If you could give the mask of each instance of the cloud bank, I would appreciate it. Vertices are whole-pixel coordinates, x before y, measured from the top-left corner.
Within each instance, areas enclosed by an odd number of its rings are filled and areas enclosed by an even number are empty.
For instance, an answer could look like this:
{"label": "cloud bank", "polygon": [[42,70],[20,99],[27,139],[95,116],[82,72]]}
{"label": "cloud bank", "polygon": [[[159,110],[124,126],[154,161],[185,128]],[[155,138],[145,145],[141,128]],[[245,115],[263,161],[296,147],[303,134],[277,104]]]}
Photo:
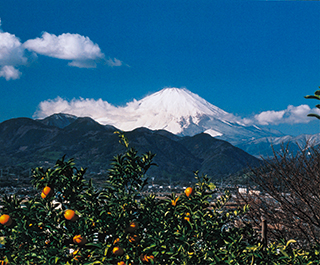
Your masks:
{"label": "cloud bank", "polygon": [[310,113],[315,113],[320,114],[320,113],[319,109],[315,108],[311,109],[308,105],[304,105],[296,106],[289,105],[285,110],[275,111],[274,110],[261,112],[262,113],[255,115],[252,120],[251,118],[252,123],[257,123],[261,125],[276,125],[284,123],[289,124],[307,123],[311,120],[306,116]]}
{"label": "cloud bank", "polygon": [[[44,118],[56,113],[66,113],[81,117],[89,117],[103,124],[109,124],[125,130],[127,129],[141,119],[141,115],[146,115],[145,119],[150,120],[150,115],[154,115],[154,113],[147,113],[144,111],[139,111],[139,101],[135,100],[126,104],[124,107],[116,107],[101,99],[96,100],[92,99],[73,99],[70,101],[57,97],[56,99],[43,101],[39,104],[38,109],[34,114],[34,118]],[[268,125],[291,124],[308,123],[313,119],[306,117],[310,113],[316,113],[320,115],[319,109],[315,108],[312,109],[307,105],[294,106],[290,105],[284,110],[276,111],[273,110],[265,111],[247,118],[241,118],[231,114],[229,116],[230,120],[249,126],[252,125]]]}
{"label": "cloud bank", "polygon": [[[98,62],[113,67],[123,66],[123,62],[116,58],[110,59],[112,58],[106,59],[98,44],[94,43],[90,38],[78,34],[64,33],[58,36],[45,32],[38,38],[26,40],[23,44],[19,38],[14,35],[7,32],[3,32],[0,28],[0,76],[6,79],[7,81],[12,80],[19,79],[22,73],[19,69],[19,67],[27,65],[34,58],[38,55],[69,61],[68,65],[73,67],[84,68],[96,68]],[[1,19],[0,21],[0,26],[1,28]]]}

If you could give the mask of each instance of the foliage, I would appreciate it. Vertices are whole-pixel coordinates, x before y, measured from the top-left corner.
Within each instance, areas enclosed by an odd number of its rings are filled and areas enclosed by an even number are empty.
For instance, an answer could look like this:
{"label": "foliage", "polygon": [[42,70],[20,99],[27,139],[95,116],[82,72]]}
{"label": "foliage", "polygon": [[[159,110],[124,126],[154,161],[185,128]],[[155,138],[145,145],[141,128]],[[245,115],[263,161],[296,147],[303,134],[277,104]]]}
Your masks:
{"label": "foliage", "polygon": [[[307,99],[315,99],[320,100],[320,90],[316,90],[318,91],[315,91],[314,95],[308,95],[304,97]],[[320,119],[320,115],[312,113],[310,114],[307,115],[307,116],[319,118],[317,119]],[[320,104],[318,104],[317,103],[316,108],[320,109]]]}
{"label": "foliage", "polygon": [[[317,247],[307,252],[290,248],[291,241],[270,244],[266,249],[258,242],[258,236],[249,223],[244,219],[248,206],[229,212],[225,206],[231,196],[228,192],[218,197],[214,184],[205,176],[196,174],[197,183],[192,188],[193,192],[188,197],[184,194],[172,194],[164,200],[158,199],[155,194],[145,194],[143,189],[147,183],[145,173],[153,164],[153,153],[140,154],[133,148],[129,148],[129,143],[121,133],[119,138],[126,148],[125,152],[115,157],[111,166],[104,189],[99,191],[94,188],[91,181],[87,182],[84,178],[85,170],[76,168],[72,160],[66,161],[64,156],[54,167],[49,169],[37,168],[33,170],[32,183],[40,191],[35,197],[28,199],[20,199],[15,196],[3,196],[1,203],[2,207],[0,214],[9,214],[14,222],[9,226],[0,226],[0,235],[5,237],[5,248],[0,250],[0,259],[11,264],[312,264],[311,260],[318,261],[319,252]],[[42,189],[47,186],[51,187],[53,194],[44,198],[40,196]],[[65,219],[64,214],[67,209],[74,210],[78,218]]]}

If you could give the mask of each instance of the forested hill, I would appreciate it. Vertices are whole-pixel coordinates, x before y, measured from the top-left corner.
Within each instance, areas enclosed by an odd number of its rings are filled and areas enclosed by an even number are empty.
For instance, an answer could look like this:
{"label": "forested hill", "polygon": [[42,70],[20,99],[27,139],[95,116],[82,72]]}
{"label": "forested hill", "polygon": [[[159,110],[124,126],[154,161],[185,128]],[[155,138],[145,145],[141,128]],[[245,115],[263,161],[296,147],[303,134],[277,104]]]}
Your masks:
{"label": "forested hill", "polygon": [[[65,154],[67,159],[74,158],[78,167],[88,167],[88,172],[95,173],[102,172],[110,167],[111,160],[117,154],[123,151],[124,147],[120,144],[118,136],[114,133],[118,128],[102,125],[89,118],[79,118],[71,116],[64,116],[63,122],[54,115],[43,120],[35,120],[27,118],[18,118],[5,121],[0,124],[0,168],[18,166],[27,169],[39,166],[50,166]],[[140,152],[150,151],[156,154],[154,162],[159,166],[151,168],[148,174],[158,179],[186,180],[193,179],[193,172],[197,170],[212,177],[221,178],[237,172],[249,166],[256,166],[260,163],[258,159],[225,141],[215,139],[209,135],[203,133],[193,136],[180,137],[163,130],[154,131],[144,128],[139,128],[125,133],[130,142],[130,145]]]}

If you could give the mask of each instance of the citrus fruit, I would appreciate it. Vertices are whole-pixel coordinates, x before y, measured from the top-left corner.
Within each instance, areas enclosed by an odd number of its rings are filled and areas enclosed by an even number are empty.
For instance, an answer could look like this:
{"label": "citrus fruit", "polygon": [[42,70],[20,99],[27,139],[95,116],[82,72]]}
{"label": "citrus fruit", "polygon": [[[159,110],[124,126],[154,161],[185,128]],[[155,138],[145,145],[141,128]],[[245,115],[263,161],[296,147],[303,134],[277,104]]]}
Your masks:
{"label": "citrus fruit", "polygon": [[140,241],[140,237],[138,235],[134,234],[135,235],[130,235],[128,240],[129,240],[130,243],[132,243]]}
{"label": "citrus fruit", "polygon": [[121,261],[116,264],[118,265],[123,265],[127,264],[123,261]]}
{"label": "citrus fruit", "polygon": [[138,222],[133,221],[133,222],[130,223],[126,230],[127,232],[132,233],[136,231],[139,227],[139,226]]}
{"label": "citrus fruit", "polygon": [[190,187],[189,187],[185,189],[185,193],[187,197],[191,196],[193,192],[193,189]]}
{"label": "citrus fruit", "polygon": [[64,215],[65,219],[69,220],[74,222],[75,221],[78,219],[78,216],[76,215],[74,210],[71,210],[69,209],[65,211]]}
{"label": "citrus fruit", "polygon": [[115,255],[120,256],[124,254],[124,250],[120,247],[117,246],[113,248],[112,253]]}
{"label": "citrus fruit", "polygon": [[86,242],[87,241],[86,238],[85,238],[80,235],[77,235],[73,237],[73,242],[76,244],[80,245],[84,245]]}
{"label": "citrus fruit", "polygon": [[53,189],[51,187],[47,186],[43,188],[41,195],[42,198],[50,197],[53,193]]}
{"label": "citrus fruit", "polygon": [[179,199],[179,198],[178,196],[175,200],[171,200],[172,206],[176,206],[177,202]]}
{"label": "citrus fruit", "polygon": [[12,220],[10,216],[6,214],[2,214],[4,215],[1,215],[0,219],[0,223],[6,226],[10,226],[12,224]]}
{"label": "citrus fruit", "polygon": [[189,222],[190,222],[190,213],[186,213],[186,217],[185,215],[184,220],[185,220]]}
{"label": "citrus fruit", "polygon": [[148,263],[152,261],[150,260],[154,260],[154,256],[152,255],[148,255],[144,254],[146,255],[141,254],[140,257],[140,258],[143,263]]}

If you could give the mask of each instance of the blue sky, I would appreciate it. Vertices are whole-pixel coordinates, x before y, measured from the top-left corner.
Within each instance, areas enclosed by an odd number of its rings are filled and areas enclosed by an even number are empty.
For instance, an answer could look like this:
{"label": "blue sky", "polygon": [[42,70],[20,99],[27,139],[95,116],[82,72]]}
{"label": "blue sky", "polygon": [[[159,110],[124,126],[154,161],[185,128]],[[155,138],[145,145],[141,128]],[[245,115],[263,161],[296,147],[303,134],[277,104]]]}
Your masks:
{"label": "blue sky", "polygon": [[164,0],[160,1],[110,0],[91,1],[49,0],[2,0],[0,4],[1,29],[0,38],[0,122],[14,117],[33,117],[42,102],[53,101],[59,97],[67,101],[83,99],[102,100],[116,106],[122,106],[134,99],[140,99],[165,87],[184,87],[224,110],[244,118],[254,119],[289,134],[320,133],[320,121],[305,116],[319,102],[304,99],[305,95],[314,93],[320,85],[320,1],[214,1]]}

